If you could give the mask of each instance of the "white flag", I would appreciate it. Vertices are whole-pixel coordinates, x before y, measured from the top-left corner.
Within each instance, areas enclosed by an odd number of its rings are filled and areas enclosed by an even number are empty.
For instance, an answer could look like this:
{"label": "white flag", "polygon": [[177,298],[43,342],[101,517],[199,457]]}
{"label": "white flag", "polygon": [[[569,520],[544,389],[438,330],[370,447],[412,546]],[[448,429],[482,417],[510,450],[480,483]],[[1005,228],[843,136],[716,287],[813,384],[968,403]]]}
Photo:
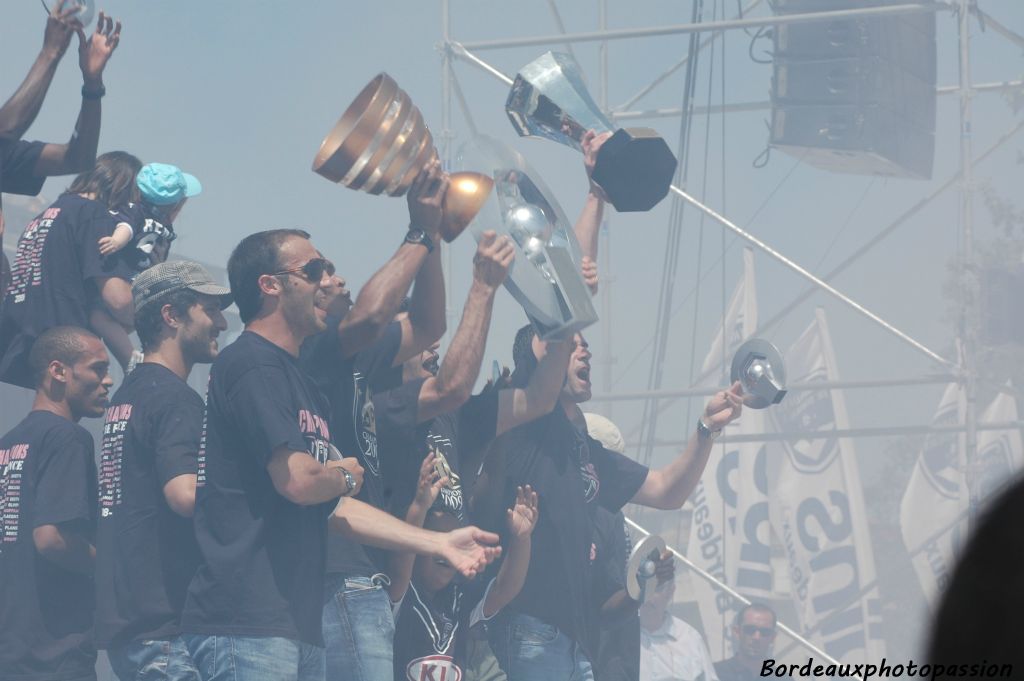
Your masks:
{"label": "white flag", "polygon": [[[853,441],[834,437],[788,440],[771,447],[776,472],[771,497],[771,522],[788,558],[792,597],[803,633],[832,656],[846,663],[877,663],[884,655],[884,643],[879,631],[881,609],[871,542]],[[824,388],[791,392],[782,403],[768,411],[780,432],[827,432],[850,427],[842,391]],[[823,309],[817,309],[815,320],[786,355],[787,378],[790,383],[838,381],[838,371]]]}
{"label": "white flag", "polygon": [[[750,597],[766,597],[771,591],[770,554],[770,533],[763,445],[756,443],[714,446],[704,473],[693,495],[694,512],[687,546],[689,557],[721,581]],[[757,326],[757,308],[752,249],[744,251],[744,273],[730,301],[726,315],[702,367],[703,386],[717,386],[723,383],[721,365],[728,366],[738,346],[751,335]],[[694,579],[692,583],[712,659],[729,658],[728,634],[735,610],[731,597],[702,580]],[[747,410],[736,428],[735,433],[763,432],[763,412]]]}

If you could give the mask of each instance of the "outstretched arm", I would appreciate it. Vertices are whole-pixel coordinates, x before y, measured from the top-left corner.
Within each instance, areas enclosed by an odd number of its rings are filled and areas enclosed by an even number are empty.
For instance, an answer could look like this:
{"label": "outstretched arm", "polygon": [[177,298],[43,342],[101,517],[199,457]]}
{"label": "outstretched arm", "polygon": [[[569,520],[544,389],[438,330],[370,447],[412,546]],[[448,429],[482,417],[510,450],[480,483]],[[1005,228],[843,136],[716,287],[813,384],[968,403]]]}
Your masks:
{"label": "outstretched arm", "polygon": [[565,380],[569,361],[574,345],[571,340],[544,342],[544,352],[526,387],[500,391],[496,436],[551,412],[557,403],[560,392]]}
{"label": "outstretched arm", "polygon": [[58,65],[67,48],[79,22],[75,18],[77,7],[65,8],[66,0],[61,0],[52,9],[47,19],[43,46],[28,74],[17,90],[0,109],[0,138],[15,140],[21,139],[36,118],[47,93]]}
{"label": "outstretched arm", "polygon": [[76,29],[79,37],[79,60],[83,78],[83,98],[77,122],[69,142],[65,144],[45,144],[35,167],[36,175],[45,176],[68,174],[87,170],[95,161],[100,131],[101,117],[100,99],[104,91],[102,75],[107,63],[119,43],[121,23],[100,12],[95,32],[87,39],[79,23]]}
{"label": "outstretched arm", "polygon": [[[393,318],[414,279],[431,256],[424,245],[404,243],[386,264],[378,270],[361,289],[353,307],[339,324],[338,334],[344,356],[351,357],[378,339]],[[443,199],[448,186],[448,176],[441,171],[439,162],[426,167],[415,179],[408,193],[408,201],[411,225],[423,230],[438,249]],[[424,350],[428,343],[416,351]],[[442,300],[442,318],[444,305]]]}
{"label": "outstretched arm", "polygon": [[[431,452],[425,458],[421,465],[417,492],[406,514],[405,520],[409,525],[422,528],[429,510],[436,499],[442,486],[447,483],[447,477],[439,476],[434,467],[435,454]],[[389,595],[392,603],[398,603],[403,599],[411,579],[415,561],[415,554],[407,551],[395,551],[390,554],[390,568],[388,573],[391,580],[389,587]]]}
{"label": "outstretched arm", "polygon": [[491,318],[496,291],[504,281],[516,250],[507,236],[498,237],[492,230],[483,234],[474,258],[474,277],[461,321],[436,377],[428,378],[422,385],[418,399],[417,418],[421,423],[456,409],[469,399],[479,373]]}
{"label": "outstretched arm", "polygon": [[600,146],[611,136],[611,133],[596,134],[593,130],[589,130],[584,135],[581,141],[584,153],[584,162],[590,188],[582,211],[574,227],[576,237],[580,244],[583,255],[594,261],[597,261],[599,229],[603,218],[605,199],[604,191],[591,179]]}
{"label": "outstretched arm", "polygon": [[[707,463],[713,442],[710,436],[694,432],[685,449],[673,461],[663,468],[649,472],[643,484],[631,500],[634,503],[665,510],[679,509],[696,486]],[[717,393],[707,405],[701,420],[711,432],[719,431],[740,415],[742,408],[742,387],[738,381],[727,390]]]}

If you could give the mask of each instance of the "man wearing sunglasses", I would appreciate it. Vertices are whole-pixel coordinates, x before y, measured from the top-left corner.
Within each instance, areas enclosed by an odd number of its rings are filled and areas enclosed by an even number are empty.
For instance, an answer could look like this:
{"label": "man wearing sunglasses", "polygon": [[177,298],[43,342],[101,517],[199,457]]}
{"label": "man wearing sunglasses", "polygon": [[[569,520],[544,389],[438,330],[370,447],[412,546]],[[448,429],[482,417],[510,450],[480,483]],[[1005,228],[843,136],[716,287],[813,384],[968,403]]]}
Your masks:
{"label": "man wearing sunglasses", "polygon": [[775,639],[777,619],[775,613],[769,606],[759,603],[753,603],[743,607],[738,613],[732,629],[735,656],[714,664],[715,669],[720,681],[747,681],[761,678],[761,671],[764,661],[770,657]]}
{"label": "man wearing sunglasses", "polygon": [[352,497],[359,491],[364,471],[356,458],[341,458],[327,399],[297,361],[302,342],[327,328],[329,295],[334,284],[329,265],[301,230],[275,230],[248,235],[234,250],[228,262],[228,281],[246,331],[219,354],[211,369],[207,403],[205,440],[199,454],[194,524],[202,561],[189,587],[182,618],[183,637],[202,679],[231,677],[237,681],[294,681],[324,678],[322,611],[328,525],[356,541],[443,558],[470,577],[496,556],[496,536],[471,527],[445,534],[416,529]]}

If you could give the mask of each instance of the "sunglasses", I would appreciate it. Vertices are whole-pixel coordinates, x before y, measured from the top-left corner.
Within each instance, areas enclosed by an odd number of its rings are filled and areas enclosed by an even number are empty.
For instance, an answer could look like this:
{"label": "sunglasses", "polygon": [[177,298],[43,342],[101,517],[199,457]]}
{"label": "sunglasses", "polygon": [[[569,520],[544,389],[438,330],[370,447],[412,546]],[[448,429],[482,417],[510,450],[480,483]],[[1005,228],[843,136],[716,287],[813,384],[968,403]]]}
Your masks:
{"label": "sunglasses", "polygon": [[756,633],[760,634],[762,638],[770,638],[774,637],[776,632],[773,627],[760,627],[753,625],[742,625],[742,632],[747,636],[752,636]]}
{"label": "sunglasses", "polygon": [[325,273],[330,276],[333,276],[335,272],[335,267],[332,262],[324,258],[314,258],[297,267],[271,273],[272,276],[301,273],[307,280],[316,283],[321,281]]}

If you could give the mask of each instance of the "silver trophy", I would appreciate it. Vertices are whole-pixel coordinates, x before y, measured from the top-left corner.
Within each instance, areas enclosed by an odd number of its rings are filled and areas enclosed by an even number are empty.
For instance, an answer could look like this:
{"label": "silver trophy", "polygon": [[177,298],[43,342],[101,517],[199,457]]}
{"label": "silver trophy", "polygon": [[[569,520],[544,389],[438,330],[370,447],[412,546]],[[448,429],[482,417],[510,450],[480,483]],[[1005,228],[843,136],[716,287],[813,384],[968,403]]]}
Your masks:
{"label": "silver trophy", "polygon": [[494,189],[471,222],[470,229],[478,242],[484,230],[492,230],[508,235],[516,244],[518,252],[504,285],[521,305],[542,339],[568,336],[596,322],[598,317],[580,270],[582,254],[571,225],[551,192],[522,156],[494,139],[478,135],[460,148],[455,163],[458,168],[473,168],[493,179]]}
{"label": "silver trophy", "polygon": [[[89,25],[93,18],[95,9],[93,0],[66,0],[62,9],[75,11],[71,18],[77,19],[85,28]],[[47,12],[51,12],[54,6],[60,4],[60,0],[44,0],[43,5]]]}
{"label": "silver trophy", "polygon": [[785,388],[786,374],[782,356],[772,343],[759,338],[754,338],[745,342],[738,348],[731,365],[731,382],[740,381],[744,392],[744,405],[756,409],[762,409],[782,401],[787,392]]}
{"label": "silver trophy", "polygon": [[590,128],[599,133],[616,131],[599,149],[593,179],[605,192],[616,209],[621,212],[650,210],[667,195],[678,162],[663,139],[651,128],[625,128],[616,130],[590,96],[583,82],[581,68],[569,54],[549,52],[519,70],[506,102],[506,111],[514,127],[520,135],[549,139],[582,151],[581,139]]}
{"label": "silver trophy", "polygon": [[634,547],[627,563],[626,580],[626,586],[627,594],[634,600],[641,603],[645,600],[647,582],[656,575],[657,562],[666,548],[666,542],[659,535],[648,535]]}

